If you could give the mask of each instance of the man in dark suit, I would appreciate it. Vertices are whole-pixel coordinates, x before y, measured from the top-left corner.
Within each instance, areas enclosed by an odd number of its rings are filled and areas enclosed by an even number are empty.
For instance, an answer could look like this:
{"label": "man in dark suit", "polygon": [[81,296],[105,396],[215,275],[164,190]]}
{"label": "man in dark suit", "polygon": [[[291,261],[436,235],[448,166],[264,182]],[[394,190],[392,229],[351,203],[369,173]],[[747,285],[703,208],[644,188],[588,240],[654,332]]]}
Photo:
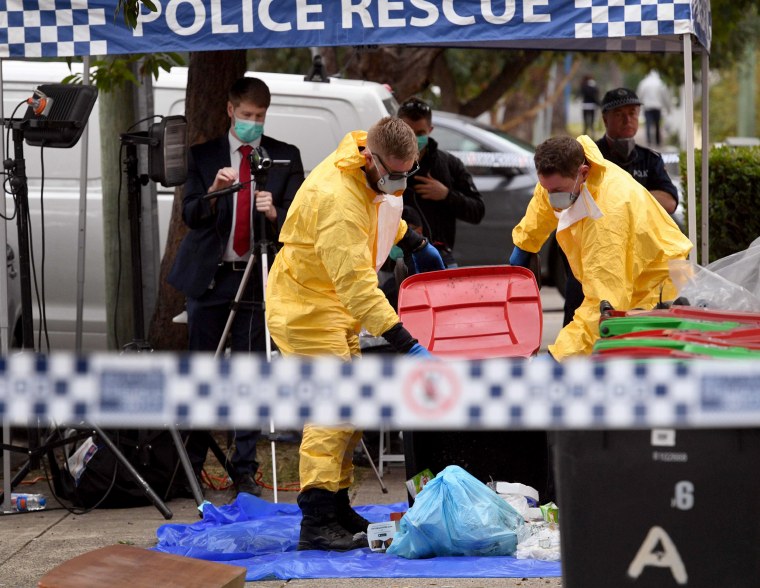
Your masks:
{"label": "man in dark suit", "polygon": [[[264,135],[263,128],[271,96],[265,83],[257,78],[245,77],[234,82],[228,93],[227,113],[230,119],[230,129],[225,135],[190,148],[188,160],[188,178],[184,188],[183,219],[190,230],[181,245],[168,279],[169,283],[187,296],[189,346],[190,351],[215,351],[219,344],[254,244],[262,238],[276,244],[289,206],[305,177],[299,148]],[[253,267],[229,334],[229,346],[233,352],[265,352],[265,337],[261,267]],[[259,431],[235,431],[235,451],[231,460],[231,473],[236,490],[260,495],[260,488],[254,480],[257,471],[256,448]],[[208,450],[210,436],[205,432],[190,433],[187,449],[196,474],[200,474]],[[263,148],[271,160],[289,160],[288,166],[273,166],[268,170],[266,185],[245,183],[262,176],[255,163],[252,172],[250,152],[257,147]],[[210,198],[205,195],[230,187],[237,182],[244,184],[239,191]],[[262,225],[266,234],[260,235]]]}

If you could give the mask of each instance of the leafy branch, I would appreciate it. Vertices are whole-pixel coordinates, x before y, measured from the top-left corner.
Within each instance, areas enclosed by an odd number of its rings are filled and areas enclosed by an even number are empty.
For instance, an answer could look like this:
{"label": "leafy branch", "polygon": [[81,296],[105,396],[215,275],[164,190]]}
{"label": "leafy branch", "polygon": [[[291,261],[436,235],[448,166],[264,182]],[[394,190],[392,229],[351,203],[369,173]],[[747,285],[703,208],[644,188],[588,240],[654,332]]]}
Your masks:
{"label": "leafy branch", "polygon": [[157,12],[157,6],[150,0],[118,0],[114,13],[114,20],[118,17],[119,12],[123,12],[124,23],[130,28],[134,29],[137,25],[137,21],[140,11],[140,5],[142,4],[152,12]]}
{"label": "leafy branch", "polygon": [[[136,54],[121,56],[117,59],[100,58],[92,61],[89,77],[89,81],[101,91],[109,92],[119,88],[128,83],[139,85],[139,79],[133,72],[132,64],[140,62],[138,73],[142,77],[153,75],[154,79],[158,79],[161,70],[169,72],[173,65],[185,65],[185,61],[179,53],[158,53],[156,54]],[[82,84],[82,74],[73,73],[64,79],[62,83]],[[72,59],[67,59],[68,65],[71,70]]]}

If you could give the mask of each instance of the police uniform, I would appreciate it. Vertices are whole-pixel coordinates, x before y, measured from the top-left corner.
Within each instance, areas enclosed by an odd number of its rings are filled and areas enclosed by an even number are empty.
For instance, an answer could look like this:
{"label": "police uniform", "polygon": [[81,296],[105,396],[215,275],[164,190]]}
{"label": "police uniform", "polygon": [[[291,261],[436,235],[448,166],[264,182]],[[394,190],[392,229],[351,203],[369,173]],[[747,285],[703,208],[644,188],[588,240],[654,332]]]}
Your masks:
{"label": "police uniform", "polygon": [[678,204],[678,193],[676,188],[666,171],[662,157],[658,152],[643,146],[636,145],[628,161],[621,161],[612,152],[605,136],[595,142],[605,159],[611,161],[629,173],[649,191],[660,190],[671,194]]}

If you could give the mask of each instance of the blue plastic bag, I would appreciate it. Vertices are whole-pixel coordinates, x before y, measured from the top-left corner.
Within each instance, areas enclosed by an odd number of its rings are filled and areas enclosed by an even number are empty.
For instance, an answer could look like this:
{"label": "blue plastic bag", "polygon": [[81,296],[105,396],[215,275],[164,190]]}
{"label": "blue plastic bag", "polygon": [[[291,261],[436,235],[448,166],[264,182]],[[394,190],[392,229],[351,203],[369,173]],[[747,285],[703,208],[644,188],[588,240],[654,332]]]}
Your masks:
{"label": "blue plastic bag", "polygon": [[387,553],[413,559],[440,556],[481,556],[514,555],[518,541],[516,530],[525,523],[520,514],[493,491],[459,466],[448,466],[424,487],[417,496],[414,504],[401,519],[399,531],[395,535]]}

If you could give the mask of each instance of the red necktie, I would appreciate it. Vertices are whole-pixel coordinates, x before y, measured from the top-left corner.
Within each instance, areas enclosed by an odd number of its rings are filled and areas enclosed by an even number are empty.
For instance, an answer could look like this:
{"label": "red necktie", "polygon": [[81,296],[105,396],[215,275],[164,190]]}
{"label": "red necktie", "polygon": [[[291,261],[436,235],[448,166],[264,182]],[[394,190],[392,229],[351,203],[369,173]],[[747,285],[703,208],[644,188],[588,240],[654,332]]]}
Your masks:
{"label": "red necktie", "polygon": [[250,231],[251,199],[250,184],[251,176],[249,156],[252,150],[251,145],[242,145],[239,149],[242,156],[239,171],[239,175],[238,182],[246,184],[237,192],[236,221],[234,231],[233,250],[241,257],[247,255],[250,251]]}

